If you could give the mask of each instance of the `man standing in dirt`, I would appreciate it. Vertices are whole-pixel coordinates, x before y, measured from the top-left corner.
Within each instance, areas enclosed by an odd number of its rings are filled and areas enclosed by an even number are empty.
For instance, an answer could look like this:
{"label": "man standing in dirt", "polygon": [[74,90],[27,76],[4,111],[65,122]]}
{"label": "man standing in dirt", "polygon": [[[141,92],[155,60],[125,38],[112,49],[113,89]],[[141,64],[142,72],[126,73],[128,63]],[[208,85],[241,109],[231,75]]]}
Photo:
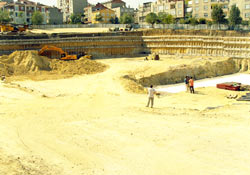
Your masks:
{"label": "man standing in dirt", "polygon": [[192,77],[190,77],[189,84],[190,89],[190,93],[193,93],[194,95],[194,81]]}
{"label": "man standing in dirt", "polygon": [[184,82],[186,86],[186,92],[188,92],[190,88],[189,85],[189,76],[186,76],[184,80]]}
{"label": "man standing in dirt", "polygon": [[148,102],[146,107],[149,107],[151,101],[151,108],[153,108],[154,100],[154,95],[156,92],[156,91],[153,87],[153,85],[151,85],[149,89],[148,87]]}

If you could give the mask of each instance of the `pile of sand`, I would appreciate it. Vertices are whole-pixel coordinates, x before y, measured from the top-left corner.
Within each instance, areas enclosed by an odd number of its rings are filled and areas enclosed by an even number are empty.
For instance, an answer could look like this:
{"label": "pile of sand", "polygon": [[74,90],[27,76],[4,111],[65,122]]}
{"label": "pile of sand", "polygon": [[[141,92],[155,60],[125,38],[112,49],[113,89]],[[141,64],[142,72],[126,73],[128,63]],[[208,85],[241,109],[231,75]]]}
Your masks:
{"label": "pile of sand", "polygon": [[28,78],[39,80],[39,75],[44,79],[45,77],[49,79],[49,75],[53,75],[52,79],[68,77],[75,75],[88,74],[92,74],[102,72],[106,69],[107,66],[101,63],[95,61],[82,58],[78,60],[74,60],[66,61],[55,59],[51,59],[43,56],[39,56],[37,51],[17,51],[8,56],[0,56],[0,75],[4,75],[8,77],[25,76],[30,77]]}
{"label": "pile of sand", "polygon": [[49,61],[48,60],[46,57],[42,57],[38,55],[36,51],[17,51],[8,56],[4,56],[0,57],[0,74],[3,75],[9,76],[14,75],[21,75],[42,70],[50,71],[51,70]]}

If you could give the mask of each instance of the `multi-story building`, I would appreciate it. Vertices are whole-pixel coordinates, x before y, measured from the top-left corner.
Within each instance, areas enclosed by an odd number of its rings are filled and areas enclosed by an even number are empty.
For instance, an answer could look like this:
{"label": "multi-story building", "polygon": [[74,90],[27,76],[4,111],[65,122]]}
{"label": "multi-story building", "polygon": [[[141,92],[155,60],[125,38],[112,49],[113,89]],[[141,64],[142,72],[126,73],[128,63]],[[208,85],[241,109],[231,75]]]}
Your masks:
{"label": "multi-story building", "polygon": [[94,5],[90,4],[88,4],[88,6],[84,8],[84,22],[87,23],[91,23],[92,17],[92,13]]}
{"label": "multi-story building", "polygon": [[104,6],[110,9],[116,8],[119,7],[126,7],[126,3],[124,1],[120,0],[112,0],[102,3]]}
{"label": "multi-story building", "polygon": [[48,20],[48,24],[55,24],[53,25],[58,24],[63,24],[63,14],[61,10],[55,7],[49,7],[48,9],[49,15]]}
{"label": "multi-story building", "polygon": [[134,16],[134,12],[135,12],[134,8],[127,7],[125,2],[121,0],[112,0],[102,3],[104,6],[115,11],[116,17],[120,18],[120,17],[126,13],[132,16]]}
{"label": "multi-story building", "polygon": [[146,16],[153,11],[151,9],[152,2],[148,2],[146,3],[141,4],[143,5],[139,5],[138,11],[136,17],[137,15],[138,20],[137,18],[138,23],[142,24],[145,23],[146,23],[145,20]]}
{"label": "multi-story building", "polygon": [[49,7],[45,5],[26,0],[18,0],[15,2],[9,3],[5,2],[5,3],[3,2],[1,6],[1,9],[8,11],[10,16],[12,20],[11,22],[13,23],[20,24],[31,24],[32,22],[32,16],[35,11],[39,11],[42,13],[44,20],[43,19],[43,24],[46,24],[48,21],[48,15],[49,17],[48,9]]}
{"label": "multi-story building", "polygon": [[[94,11],[92,11],[92,15],[91,22],[95,24],[98,23],[110,23],[110,19],[113,18],[115,18],[115,11],[112,10],[99,3],[91,9]],[[102,20],[97,20],[97,16],[101,16]]]}
{"label": "multi-story building", "polygon": [[152,12],[156,13],[157,14],[161,12],[166,12],[164,13],[170,14],[175,18],[183,18],[185,15],[185,4],[184,6],[185,1],[183,0],[157,0],[157,1],[152,3],[151,6]]}
{"label": "multi-story building", "polygon": [[202,18],[211,19],[211,13],[214,5],[219,4],[217,5],[221,5],[224,12],[226,16],[227,17],[229,13],[229,0],[188,0],[186,6],[187,7],[186,10],[187,13],[191,13],[193,17],[198,18]]}
{"label": "multi-story building", "polygon": [[88,6],[88,4],[87,0],[57,0],[57,7],[62,10],[63,14],[64,22],[70,21],[69,20],[71,15],[74,14],[80,14],[84,13],[84,8]]}

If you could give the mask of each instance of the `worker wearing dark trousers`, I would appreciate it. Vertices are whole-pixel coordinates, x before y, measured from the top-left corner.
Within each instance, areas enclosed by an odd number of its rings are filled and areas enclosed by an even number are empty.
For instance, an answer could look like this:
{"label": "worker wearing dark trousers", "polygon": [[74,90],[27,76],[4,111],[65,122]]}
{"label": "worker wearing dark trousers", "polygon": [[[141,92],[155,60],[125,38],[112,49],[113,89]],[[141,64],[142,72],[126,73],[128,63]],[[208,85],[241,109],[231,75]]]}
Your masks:
{"label": "worker wearing dark trousers", "polygon": [[192,77],[190,77],[189,84],[190,89],[190,93],[193,93],[194,95],[194,81]]}

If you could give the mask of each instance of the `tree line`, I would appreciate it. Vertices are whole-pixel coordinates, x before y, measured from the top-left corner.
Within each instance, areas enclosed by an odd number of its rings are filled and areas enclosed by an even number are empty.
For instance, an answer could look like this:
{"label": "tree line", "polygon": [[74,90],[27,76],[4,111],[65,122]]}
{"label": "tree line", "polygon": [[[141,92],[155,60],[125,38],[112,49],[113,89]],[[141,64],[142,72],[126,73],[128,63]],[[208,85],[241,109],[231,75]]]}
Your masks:
{"label": "tree line", "polygon": [[215,4],[212,9],[211,16],[212,20],[208,20],[204,18],[200,18],[198,19],[192,16],[191,14],[187,14],[185,18],[179,20],[175,19],[172,15],[162,12],[158,13],[158,15],[155,13],[150,13],[146,16],[145,21],[153,26],[155,24],[192,24],[190,25],[205,24],[210,25],[215,24],[219,24],[217,25],[224,24],[229,25],[230,29],[234,29],[236,25],[242,24],[243,25],[249,25],[250,23],[249,21],[243,21],[240,15],[240,11],[238,7],[236,5],[232,5],[230,10],[229,13],[229,18],[227,19],[223,10],[222,6]]}

